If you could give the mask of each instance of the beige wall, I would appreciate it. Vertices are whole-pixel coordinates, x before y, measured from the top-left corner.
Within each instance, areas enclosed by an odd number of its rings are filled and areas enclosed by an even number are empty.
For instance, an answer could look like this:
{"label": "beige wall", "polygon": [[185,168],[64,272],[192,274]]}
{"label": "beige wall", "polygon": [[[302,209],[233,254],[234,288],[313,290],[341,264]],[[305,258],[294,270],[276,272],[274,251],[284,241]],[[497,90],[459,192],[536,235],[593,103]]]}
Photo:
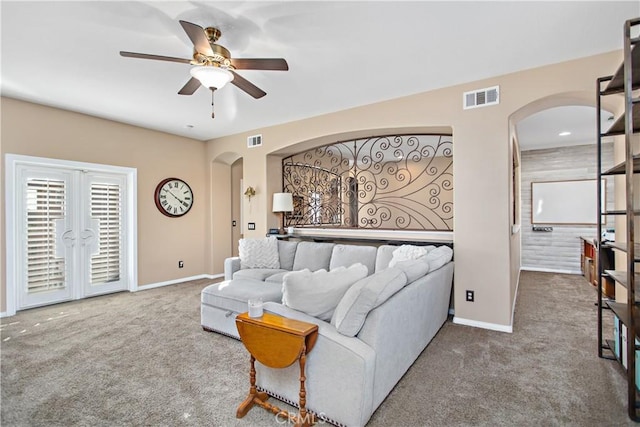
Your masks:
{"label": "beige wall", "polygon": [[[593,95],[596,77],[612,73],[621,59],[620,51],[596,56],[497,77],[306,119],[213,140],[207,144],[207,157],[212,160],[229,152],[237,152],[244,160],[245,183],[266,183],[265,187],[270,187],[266,158],[269,153],[289,153],[332,142],[387,132],[427,132],[449,127],[453,129],[454,142],[455,270],[455,300],[456,318],[506,327],[511,325],[511,316],[520,261],[518,234],[512,236],[510,220],[511,146],[509,116],[540,99],[571,92]],[[501,102],[496,106],[467,110],[462,110],[462,92],[487,87],[500,84]],[[256,232],[247,232],[248,237],[264,236],[271,216],[269,194],[262,193],[254,199],[252,216],[257,226]],[[246,149],[246,137],[257,133],[263,134],[263,147]],[[465,302],[464,293],[467,289],[475,291],[475,303]],[[218,224],[212,224],[214,240],[218,230]]]}
{"label": "beige wall", "polygon": [[[208,248],[210,229],[208,225],[210,197],[207,183],[208,165],[204,158],[205,146],[203,142],[148,130],[80,114],[6,98],[1,98],[2,171],[7,153],[137,168],[138,216],[138,284],[142,285],[174,280],[210,272],[208,259],[212,256]],[[170,218],[163,215],[155,207],[153,196],[156,185],[165,177],[178,177],[184,179],[194,190],[194,206],[188,214],[180,218]],[[2,306],[0,311],[5,311],[6,279],[3,273],[1,279]],[[0,195],[4,210],[4,173],[1,174],[2,188]],[[2,220],[2,251],[5,247],[5,224]],[[178,269],[178,260],[184,260],[184,269]],[[2,271],[6,271],[4,251],[2,261]]]}
{"label": "beige wall", "polygon": [[[221,273],[224,257],[231,255],[231,163],[243,157],[244,186],[252,185],[257,191],[250,204],[243,203],[244,222],[256,222],[256,231],[246,231],[246,237],[260,237],[277,223],[277,216],[271,212],[271,194],[281,189],[279,159],[285,155],[327,143],[377,134],[454,131],[455,274],[455,304],[456,318],[502,326],[511,326],[511,314],[520,263],[520,236],[511,234],[510,211],[511,154],[510,126],[531,112],[526,108],[540,100],[566,93],[579,93],[594,100],[595,77],[612,73],[621,59],[620,52],[605,54],[442,89],[221,138],[205,143],[10,99],[2,98],[2,152],[133,167],[138,168],[138,239],[139,285],[154,283],[205,273]],[[152,197],[155,185],[166,176],[178,176],[193,185],[196,203],[188,216],[171,220],[157,212]],[[462,92],[500,84],[501,104],[492,107],[462,110]],[[263,147],[246,149],[246,136],[263,133]],[[463,300],[466,289],[475,291],[475,303]],[[177,270],[178,259],[185,260],[185,269]],[[2,275],[3,311],[6,278]],[[3,221],[1,233],[3,249],[5,232]]]}

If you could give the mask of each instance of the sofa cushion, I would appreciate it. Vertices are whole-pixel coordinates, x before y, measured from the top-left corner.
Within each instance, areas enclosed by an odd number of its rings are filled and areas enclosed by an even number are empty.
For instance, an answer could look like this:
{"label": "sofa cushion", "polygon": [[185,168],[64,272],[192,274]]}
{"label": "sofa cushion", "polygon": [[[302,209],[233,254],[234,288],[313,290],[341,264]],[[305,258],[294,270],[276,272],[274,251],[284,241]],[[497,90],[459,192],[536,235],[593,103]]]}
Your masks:
{"label": "sofa cushion", "polygon": [[279,269],[270,269],[254,268],[249,269],[243,269],[236,271],[233,275],[233,279],[251,279],[263,281],[272,276],[280,273],[284,274],[290,271],[287,270]]}
{"label": "sofa cushion", "polygon": [[286,274],[293,272],[288,270],[284,270],[269,276],[264,279],[265,281],[278,283],[282,285],[284,277]]}
{"label": "sofa cushion", "polygon": [[397,263],[403,261],[410,260],[414,260],[419,258],[427,254],[432,250],[435,249],[435,246],[426,246],[406,245],[402,245],[393,251],[393,256],[391,260],[387,266],[392,267]]}
{"label": "sofa cushion", "polygon": [[293,270],[299,270],[308,269],[312,271],[323,269],[328,270],[332,251],[335,244],[331,243],[301,242],[297,246],[296,253],[293,266]]}
{"label": "sofa cushion", "polygon": [[428,262],[430,267],[430,271],[434,271],[440,268],[452,259],[453,255],[453,250],[449,247],[444,245],[436,248],[428,253],[423,259]]}
{"label": "sofa cushion", "polygon": [[333,249],[330,262],[329,269],[333,270],[339,267],[348,267],[359,262],[367,268],[370,275],[374,273],[377,248],[373,246],[364,246],[352,245],[336,244]]}
{"label": "sofa cushion", "polygon": [[260,239],[240,239],[239,244],[239,253],[242,269],[255,268],[264,268],[279,269],[280,267],[278,248],[278,240],[273,236]]}
{"label": "sofa cushion", "polygon": [[398,248],[398,246],[388,245],[382,245],[378,247],[376,257],[375,272],[378,272],[387,268],[388,268],[390,262],[393,256],[393,251]]}
{"label": "sofa cushion", "polygon": [[293,268],[296,250],[298,243],[297,241],[292,241],[278,240],[278,250],[279,254],[280,268],[291,271]]}
{"label": "sofa cushion", "polygon": [[341,334],[353,337],[359,332],[362,327],[369,312],[384,302],[407,284],[407,277],[404,272],[399,269],[391,267],[364,278],[359,281],[349,288],[335,309],[332,317],[331,322]]}
{"label": "sofa cushion", "polygon": [[289,307],[325,321],[330,321],[336,307],[348,289],[359,280],[367,276],[368,270],[363,264],[357,263],[349,267],[339,267],[329,272],[323,269],[313,272],[307,269],[300,271],[291,272],[285,275],[282,286],[282,303]]}
{"label": "sofa cushion", "polygon": [[411,260],[401,261],[397,263],[391,268],[396,268],[404,272],[407,277],[407,283],[410,283],[426,275],[430,270],[430,264],[424,258],[426,257],[422,257],[416,260]]}
{"label": "sofa cushion", "polygon": [[235,279],[232,281],[225,281],[210,285],[203,289],[201,296],[202,303],[237,313],[248,311],[248,307],[247,302],[249,298],[260,298],[264,301],[280,302],[281,298],[281,285],[274,283],[268,283],[250,279]]}

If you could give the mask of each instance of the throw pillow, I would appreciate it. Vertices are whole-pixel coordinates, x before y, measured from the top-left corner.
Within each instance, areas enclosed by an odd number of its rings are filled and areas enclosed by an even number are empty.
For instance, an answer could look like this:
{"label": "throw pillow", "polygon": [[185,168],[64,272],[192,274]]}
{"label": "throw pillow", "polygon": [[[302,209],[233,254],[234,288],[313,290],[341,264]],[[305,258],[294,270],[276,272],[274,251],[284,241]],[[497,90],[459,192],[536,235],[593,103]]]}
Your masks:
{"label": "throw pillow", "polygon": [[344,335],[352,337],[356,335],[360,331],[369,312],[386,301],[389,298],[406,285],[407,281],[407,277],[404,272],[396,268],[388,268],[361,280],[348,289],[339,303],[336,308],[331,319],[331,324],[336,327],[337,331]]}
{"label": "throw pillow", "polygon": [[241,268],[244,269],[256,268],[279,269],[280,267],[278,247],[278,240],[273,236],[261,239],[240,239],[239,244],[239,252]]}
{"label": "throw pillow", "polygon": [[410,260],[414,260],[419,258],[425,255],[435,248],[434,246],[423,246],[407,245],[403,245],[393,251],[393,257],[389,263],[389,267],[394,267],[396,263],[403,261]]}
{"label": "throw pillow", "polygon": [[312,272],[308,269],[289,273],[284,276],[282,288],[282,303],[289,307],[325,321],[330,321],[336,307],[350,287],[359,280],[367,276],[369,270],[363,265],[358,263],[348,267],[340,267],[329,272],[323,269]]}
{"label": "throw pillow", "polygon": [[432,251],[429,252],[423,259],[429,263],[430,271],[434,271],[440,268],[452,259],[453,251],[450,247],[444,245],[438,247]]}

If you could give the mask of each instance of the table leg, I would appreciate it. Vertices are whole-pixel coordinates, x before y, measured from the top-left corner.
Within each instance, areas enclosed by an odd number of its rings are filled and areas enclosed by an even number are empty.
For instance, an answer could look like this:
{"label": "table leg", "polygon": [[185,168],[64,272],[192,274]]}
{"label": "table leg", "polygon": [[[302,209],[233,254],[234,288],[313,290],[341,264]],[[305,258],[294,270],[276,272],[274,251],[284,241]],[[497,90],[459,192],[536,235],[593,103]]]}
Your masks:
{"label": "table leg", "polygon": [[306,409],[306,393],[305,384],[306,378],[305,374],[306,358],[306,348],[307,347],[303,346],[301,354],[299,361],[300,369],[300,381],[299,404],[299,411],[298,420],[294,427],[307,427],[315,424],[315,420],[313,415],[308,413]]}
{"label": "table leg", "polygon": [[249,394],[243,402],[238,406],[236,413],[236,417],[240,418],[244,417],[253,406],[257,403],[256,399],[262,402],[266,401],[268,397],[267,393],[261,392],[257,392],[256,383],[255,359],[252,355],[250,358],[250,390]]}

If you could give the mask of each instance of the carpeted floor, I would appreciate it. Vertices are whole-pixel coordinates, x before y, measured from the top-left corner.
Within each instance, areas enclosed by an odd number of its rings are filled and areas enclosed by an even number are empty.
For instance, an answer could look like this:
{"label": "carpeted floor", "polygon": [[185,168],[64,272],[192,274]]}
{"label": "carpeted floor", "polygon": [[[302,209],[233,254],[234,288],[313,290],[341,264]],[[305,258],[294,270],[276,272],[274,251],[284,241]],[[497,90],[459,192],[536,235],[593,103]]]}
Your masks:
{"label": "carpeted floor", "polygon": [[[198,281],[140,292],[116,294],[20,312],[14,317],[1,319],[1,426],[279,426],[273,415],[259,408],[252,409],[243,420],[235,419],[235,410],[248,391],[248,355],[239,341],[201,330],[199,308],[200,290],[211,281]],[[508,426],[533,425],[608,426],[635,425],[626,416],[626,383],[617,362],[597,358],[595,290],[580,276],[522,272],[513,335],[446,323],[440,332],[374,414],[369,426]]]}

